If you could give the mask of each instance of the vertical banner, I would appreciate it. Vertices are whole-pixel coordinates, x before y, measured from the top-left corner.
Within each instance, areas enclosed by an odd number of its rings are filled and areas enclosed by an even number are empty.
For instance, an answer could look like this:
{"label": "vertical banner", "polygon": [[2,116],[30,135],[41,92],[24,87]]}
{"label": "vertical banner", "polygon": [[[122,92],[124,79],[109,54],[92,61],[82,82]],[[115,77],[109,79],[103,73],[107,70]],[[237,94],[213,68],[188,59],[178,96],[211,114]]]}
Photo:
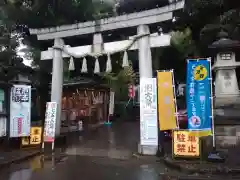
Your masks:
{"label": "vertical banner", "polygon": [[158,144],[158,140],[157,111],[157,95],[156,78],[141,78],[140,81],[140,133],[141,139],[140,141],[141,145],[148,145],[157,146]]}
{"label": "vertical banner", "polygon": [[44,134],[44,142],[48,142],[53,143],[55,139],[55,131],[57,111],[57,103],[55,102],[47,102],[46,107],[45,121]]}
{"label": "vertical banner", "polygon": [[161,71],[157,72],[158,95],[158,114],[160,129],[161,131],[168,130],[176,129],[177,127],[176,116],[175,100],[174,102],[175,97],[174,93],[173,76],[173,72],[171,71],[164,71],[160,72]]}
{"label": "vertical banner", "polygon": [[19,137],[28,136],[30,135],[31,121],[31,86],[23,85],[14,85],[11,89],[10,109],[10,137]]}
{"label": "vertical banner", "polygon": [[115,92],[111,91],[110,92],[109,105],[109,115],[114,115],[114,110],[115,100],[114,102],[115,98]]}
{"label": "vertical banner", "polygon": [[211,94],[210,67],[210,61],[207,59],[202,59],[198,60],[188,60],[187,67],[187,81],[186,90],[188,122],[188,126],[189,130],[192,130],[201,131],[202,136],[206,135],[211,135],[211,122],[212,118],[211,101]]}

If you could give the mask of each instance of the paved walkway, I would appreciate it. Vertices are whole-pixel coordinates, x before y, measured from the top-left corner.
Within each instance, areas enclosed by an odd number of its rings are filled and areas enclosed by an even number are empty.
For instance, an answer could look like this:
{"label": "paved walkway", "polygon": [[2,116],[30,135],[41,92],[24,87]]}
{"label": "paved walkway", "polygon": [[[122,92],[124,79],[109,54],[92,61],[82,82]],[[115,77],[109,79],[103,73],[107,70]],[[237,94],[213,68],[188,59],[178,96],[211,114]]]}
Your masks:
{"label": "paved walkway", "polygon": [[40,150],[13,150],[15,151],[3,152],[5,151],[0,151],[0,169],[13,163],[19,162],[23,160],[26,160],[39,154],[40,154]]}
{"label": "paved walkway", "polygon": [[120,159],[124,159],[132,157],[132,154],[137,152],[138,143],[140,138],[139,126],[139,122],[117,122],[110,126],[103,126],[99,128],[94,131],[88,132],[80,136],[75,137],[75,138],[68,141],[68,146],[66,149],[66,154],[69,155],[96,156],[99,157],[107,157]]}
{"label": "paved walkway", "polygon": [[45,179],[58,180],[78,179],[87,180],[107,180],[124,180],[128,179],[135,180],[165,180],[208,179],[222,179],[227,180],[228,176],[223,178],[210,176],[200,178],[198,174],[193,174],[189,177],[183,173],[169,169],[159,160],[155,157],[142,157],[132,156],[133,152],[136,152],[139,139],[139,122],[125,122],[123,123],[116,123],[111,127],[104,126],[92,132],[87,132],[82,135],[84,136],[75,136],[75,138],[70,138],[66,147],[58,148],[52,157],[51,154],[45,155],[40,155],[28,160],[14,164],[9,165],[9,167],[0,169],[0,179],[9,180],[41,180]]}
{"label": "paved walkway", "polygon": [[[80,135],[70,135],[66,145],[62,145],[56,148],[56,154],[76,155],[87,156],[102,157],[106,157],[120,159],[128,159],[132,157],[134,152],[137,152],[137,148],[139,140],[139,122],[127,122],[123,123],[121,122],[119,123],[115,123],[111,126],[103,126],[96,129],[92,131],[88,131]],[[31,149],[27,150],[19,149],[20,150],[15,150],[7,152],[0,151],[0,169],[13,163],[22,161],[37,155],[40,154],[40,149],[35,150]]]}

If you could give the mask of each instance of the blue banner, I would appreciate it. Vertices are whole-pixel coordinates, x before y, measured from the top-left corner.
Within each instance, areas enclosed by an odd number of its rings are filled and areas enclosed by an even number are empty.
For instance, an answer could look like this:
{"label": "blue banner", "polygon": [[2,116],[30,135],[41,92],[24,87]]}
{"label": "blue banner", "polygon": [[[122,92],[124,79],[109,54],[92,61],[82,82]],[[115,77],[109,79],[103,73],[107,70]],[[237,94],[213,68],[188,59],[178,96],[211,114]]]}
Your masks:
{"label": "blue banner", "polygon": [[209,80],[210,76],[210,61],[206,59],[202,59],[198,60],[188,60],[187,69],[187,73],[186,96],[187,104],[188,126],[188,130],[204,131],[208,131],[211,133],[212,122],[211,99],[211,81]]}

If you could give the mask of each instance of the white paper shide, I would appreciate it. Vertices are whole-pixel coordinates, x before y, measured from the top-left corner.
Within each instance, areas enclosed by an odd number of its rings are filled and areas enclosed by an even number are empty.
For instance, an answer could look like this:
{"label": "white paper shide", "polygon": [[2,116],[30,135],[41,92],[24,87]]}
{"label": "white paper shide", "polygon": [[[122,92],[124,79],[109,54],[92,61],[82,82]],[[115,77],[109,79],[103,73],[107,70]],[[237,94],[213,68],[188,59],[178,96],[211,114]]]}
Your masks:
{"label": "white paper shide", "polygon": [[21,137],[28,136],[30,135],[31,119],[31,86],[23,85],[15,85],[11,88],[10,111],[10,137]]}
{"label": "white paper shide", "polygon": [[154,146],[158,145],[158,132],[157,111],[157,95],[156,78],[141,78],[140,81],[140,121],[141,141],[141,145],[154,145]]}

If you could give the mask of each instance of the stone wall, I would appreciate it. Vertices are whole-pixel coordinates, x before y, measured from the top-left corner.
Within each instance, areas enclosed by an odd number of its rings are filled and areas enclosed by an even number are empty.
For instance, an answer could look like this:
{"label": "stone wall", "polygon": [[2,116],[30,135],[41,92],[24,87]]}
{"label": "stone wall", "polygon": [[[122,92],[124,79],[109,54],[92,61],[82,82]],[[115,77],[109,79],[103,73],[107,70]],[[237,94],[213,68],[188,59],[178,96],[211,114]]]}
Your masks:
{"label": "stone wall", "polygon": [[[226,124],[222,125],[215,125],[215,134],[216,150],[222,154],[226,157],[228,162],[232,164],[240,164],[240,158],[239,154],[240,150],[240,125],[235,125],[231,124],[227,125]],[[213,140],[212,136],[207,136],[209,137],[203,137],[201,138],[202,146],[202,158],[206,160],[209,154],[209,153],[213,151]]]}
{"label": "stone wall", "polygon": [[240,103],[240,96],[234,95],[236,96],[230,95],[225,95],[225,98],[224,96],[216,97],[214,101],[214,104],[215,108],[227,106],[232,105],[238,105],[239,107]]}
{"label": "stone wall", "polygon": [[222,152],[226,155],[227,159],[227,162],[230,164],[240,164],[240,158],[239,154],[240,150],[240,125],[236,124],[230,124],[228,125],[216,125],[216,146],[218,151]]}
{"label": "stone wall", "polygon": [[215,130],[216,140],[216,144],[218,149],[228,149],[234,147],[239,143],[240,135],[240,125],[216,125]]}

